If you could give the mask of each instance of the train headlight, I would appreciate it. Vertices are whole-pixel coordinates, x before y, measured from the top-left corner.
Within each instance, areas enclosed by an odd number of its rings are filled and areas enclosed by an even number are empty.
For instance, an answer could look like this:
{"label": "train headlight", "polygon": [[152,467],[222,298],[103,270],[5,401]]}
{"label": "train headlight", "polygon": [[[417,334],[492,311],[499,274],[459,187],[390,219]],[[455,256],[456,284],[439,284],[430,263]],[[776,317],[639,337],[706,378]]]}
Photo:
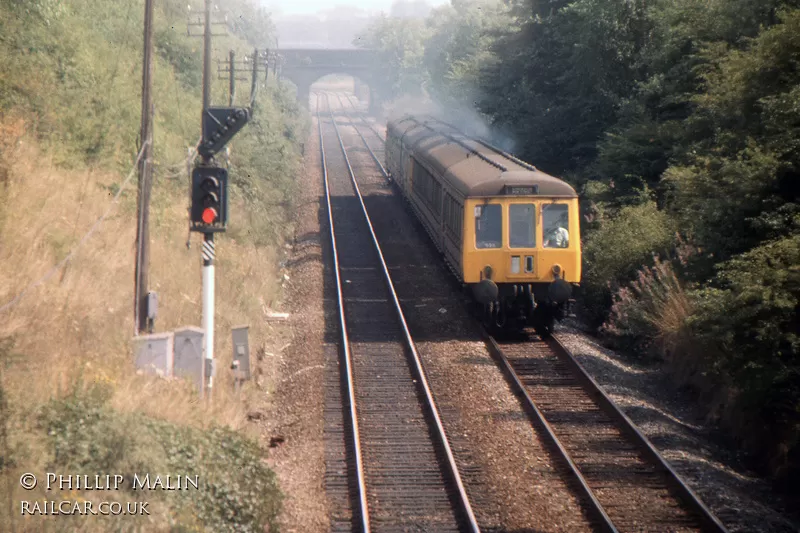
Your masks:
{"label": "train headlight", "polygon": [[555,278],[558,279],[561,277],[562,273],[562,267],[558,264],[556,264],[552,266],[552,272]]}
{"label": "train headlight", "polygon": [[520,273],[521,265],[520,257],[518,256],[512,256],[511,259],[511,273],[515,274],[519,274]]}

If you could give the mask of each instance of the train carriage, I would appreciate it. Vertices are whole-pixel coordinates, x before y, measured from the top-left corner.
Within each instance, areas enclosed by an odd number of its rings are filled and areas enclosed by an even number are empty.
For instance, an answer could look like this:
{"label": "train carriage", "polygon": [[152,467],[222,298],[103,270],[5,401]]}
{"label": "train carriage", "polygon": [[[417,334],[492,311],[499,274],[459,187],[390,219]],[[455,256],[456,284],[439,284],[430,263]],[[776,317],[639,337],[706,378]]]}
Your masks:
{"label": "train carriage", "polygon": [[482,305],[486,324],[498,328],[517,328],[532,324],[543,337],[550,333],[554,320],[563,317],[570,305],[573,286],[581,281],[581,257],[577,194],[570,185],[480,140],[469,138],[450,125],[430,117],[406,117],[388,122],[387,128],[386,157],[387,170],[460,281],[469,286],[477,302]]}

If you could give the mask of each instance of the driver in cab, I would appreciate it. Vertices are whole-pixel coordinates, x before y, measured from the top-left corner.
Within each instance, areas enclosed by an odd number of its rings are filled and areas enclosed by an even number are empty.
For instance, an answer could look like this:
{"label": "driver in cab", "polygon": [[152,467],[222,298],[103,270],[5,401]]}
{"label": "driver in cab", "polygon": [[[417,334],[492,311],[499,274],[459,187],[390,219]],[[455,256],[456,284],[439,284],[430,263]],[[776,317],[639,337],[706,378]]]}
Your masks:
{"label": "driver in cab", "polygon": [[569,234],[567,230],[560,226],[558,226],[552,230],[546,235],[544,246],[551,248],[567,248],[569,245]]}

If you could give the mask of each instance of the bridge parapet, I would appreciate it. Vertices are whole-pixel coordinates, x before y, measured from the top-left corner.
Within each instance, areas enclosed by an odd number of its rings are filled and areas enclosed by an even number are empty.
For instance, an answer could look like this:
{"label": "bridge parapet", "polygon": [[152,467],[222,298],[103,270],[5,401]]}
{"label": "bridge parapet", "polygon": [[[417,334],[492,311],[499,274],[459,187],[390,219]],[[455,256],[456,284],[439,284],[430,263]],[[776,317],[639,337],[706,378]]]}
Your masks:
{"label": "bridge parapet", "polygon": [[316,68],[322,65],[336,65],[346,67],[372,68],[376,64],[377,54],[375,50],[354,48],[352,49],[282,49],[280,53],[284,59],[284,68]]}

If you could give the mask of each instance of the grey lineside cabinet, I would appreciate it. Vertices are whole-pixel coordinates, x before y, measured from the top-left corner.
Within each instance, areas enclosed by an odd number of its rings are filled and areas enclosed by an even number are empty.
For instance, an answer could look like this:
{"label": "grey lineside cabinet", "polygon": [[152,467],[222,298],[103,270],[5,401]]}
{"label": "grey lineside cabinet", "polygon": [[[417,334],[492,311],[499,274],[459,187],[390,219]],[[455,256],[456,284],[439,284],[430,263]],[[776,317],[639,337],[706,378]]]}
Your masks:
{"label": "grey lineside cabinet", "polygon": [[232,328],[232,338],[234,371],[233,372],[234,378],[241,381],[251,379],[249,349],[249,341],[248,337],[249,325],[237,326]]}
{"label": "grey lineside cabinet", "polygon": [[205,364],[203,350],[204,332],[201,328],[188,326],[174,331],[174,357],[173,376],[179,378],[187,378],[197,387],[198,391],[202,394],[205,381]]}
{"label": "grey lineside cabinet", "polygon": [[158,375],[164,377],[172,377],[174,355],[173,348],[173,332],[168,333],[154,334],[138,336],[133,339],[135,347],[135,363],[137,369],[147,374]]}

